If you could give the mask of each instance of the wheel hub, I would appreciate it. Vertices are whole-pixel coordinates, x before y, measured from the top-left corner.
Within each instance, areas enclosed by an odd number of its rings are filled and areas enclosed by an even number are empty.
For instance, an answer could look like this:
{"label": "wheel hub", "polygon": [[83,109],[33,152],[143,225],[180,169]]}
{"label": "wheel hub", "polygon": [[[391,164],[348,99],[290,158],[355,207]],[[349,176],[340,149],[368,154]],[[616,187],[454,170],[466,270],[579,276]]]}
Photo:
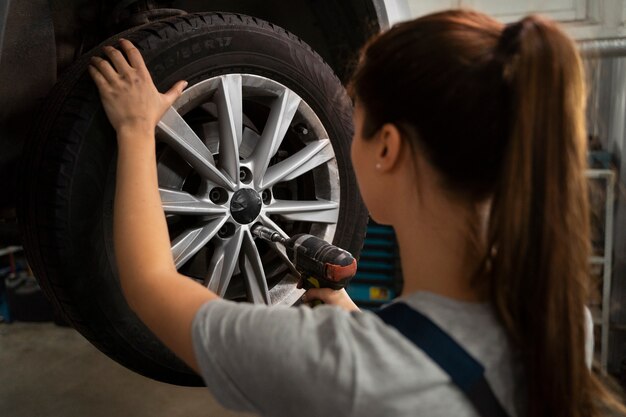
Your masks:
{"label": "wheel hub", "polygon": [[235,192],[231,200],[230,209],[231,215],[234,220],[241,224],[248,224],[254,221],[260,213],[262,205],[262,200],[258,193],[252,189],[244,188],[246,189],[241,189]]}

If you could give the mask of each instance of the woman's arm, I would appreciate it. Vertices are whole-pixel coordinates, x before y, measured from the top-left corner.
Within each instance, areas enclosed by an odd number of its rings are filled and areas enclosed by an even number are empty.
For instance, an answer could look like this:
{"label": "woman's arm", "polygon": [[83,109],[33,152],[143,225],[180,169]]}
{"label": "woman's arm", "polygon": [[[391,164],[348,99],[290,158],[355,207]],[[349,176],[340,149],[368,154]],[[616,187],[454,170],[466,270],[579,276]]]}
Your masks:
{"label": "woman's arm", "polygon": [[160,94],[154,84],[139,51],[128,40],[120,40],[120,45],[128,60],[115,48],[105,46],[105,51],[111,62],[96,57],[92,58],[89,72],[97,86],[107,115],[117,133],[118,153],[114,210],[114,245],[120,279],[125,297],[130,306],[155,335],[192,368],[198,370],[191,339],[191,324],[199,307],[207,301],[219,298],[216,294],[177,272],[171,252],[167,227],[158,189],[154,134],[156,125],[166,111],[181,94],[187,83],[183,81],[176,83],[166,94]]}

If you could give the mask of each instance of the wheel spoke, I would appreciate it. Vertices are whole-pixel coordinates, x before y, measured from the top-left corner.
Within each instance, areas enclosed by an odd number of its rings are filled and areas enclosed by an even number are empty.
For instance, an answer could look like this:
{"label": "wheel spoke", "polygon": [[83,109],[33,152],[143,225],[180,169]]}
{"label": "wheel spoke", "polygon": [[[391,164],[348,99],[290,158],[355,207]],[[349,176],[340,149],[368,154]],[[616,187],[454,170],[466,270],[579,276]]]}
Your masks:
{"label": "wheel spoke", "polygon": [[178,153],[202,176],[212,182],[225,188],[234,189],[233,183],[226,178],[215,166],[215,161],[210,151],[202,141],[174,108],[170,107],[159,122],[157,126],[157,134],[159,138],[170,146]]}
{"label": "wheel spoke", "polygon": [[242,253],[239,260],[239,266],[245,278],[245,282],[248,294],[249,301],[260,304],[270,304],[270,297],[265,274],[259,253],[253,239],[252,235],[248,229],[245,228],[242,245]]}
{"label": "wheel spoke", "polygon": [[334,158],[334,155],[330,141],[328,138],[310,143],[302,149],[286,159],[268,168],[260,186],[262,188],[268,188],[279,182],[292,180],[305,173]]}
{"label": "wheel spoke", "polygon": [[290,90],[286,89],[273,101],[268,119],[260,139],[250,159],[252,160],[254,169],[254,178],[258,180],[257,185],[265,174],[271,158],[274,156],[283,140],[288,129],[301,101],[300,97]]}
{"label": "wheel spoke", "polygon": [[239,149],[242,139],[242,131],[243,127],[242,118],[242,82],[241,75],[237,74],[221,76],[221,81],[215,97],[219,118],[219,133],[220,165],[233,182],[237,184],[239,177]]}
{"label": "wheel spoke", "polygon": [[265,210],[266,214],[271,214],[280,215],[288,220],[324,223],[336,223],[338,219],[339,209],[339,204],[335,202],[326,200],[308,201],[276,200],[273,204],[267,206]]}
{"label": "wheel spoke", "polygon": [[[282,259],[288,267],[293,274],[298,278],[300,274],[296,269],[292,262],[289,258],[283,245],[272,242],[266,242]],[[262,214],[260,218],[260,222],[265,226],[268,227],[277,232],[284,238],[288,239],[290,236],[279,226],[266,215]]]}
{"label": "wheel spoke", "polygon": [[216,217],[226,216],[227,212],[227,208],[214,204],[214,203],[201,200],[186,192],[172,190],[160,187],[159,191],[164,211],[168,214],[197,215]]}
{"label": "wheel spoke", "polygon": [[208,243],[215,235],[226,221],[227,217],[226,216],[222,218],[214,220],[202,227],[187,230],[177,237],[171,244],[174,261],[177,269],[179,268]]}
{"label": "wheel spoke", "polygon": [[206,280],[206,284],[209,289],[217,294],[221,297],[224,297],[238,261],[242,244],[243,232],[243,228],[240,227],[231,238],[225,241],[220,240],[215,246],[215,250],[209,266],[209,274]]}

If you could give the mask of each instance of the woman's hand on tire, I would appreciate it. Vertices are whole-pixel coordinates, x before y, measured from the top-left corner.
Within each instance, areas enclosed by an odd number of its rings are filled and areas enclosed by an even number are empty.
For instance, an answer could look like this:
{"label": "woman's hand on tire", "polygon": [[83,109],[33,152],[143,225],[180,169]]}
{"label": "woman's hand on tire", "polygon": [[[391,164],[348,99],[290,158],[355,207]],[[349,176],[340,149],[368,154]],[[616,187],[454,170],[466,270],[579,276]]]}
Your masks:
{"label": "woman's hand on tire", "polygon": [[321,301],[325,304],[338,306],[348,311],[361,311],[352,300],[344,289],[339,290],[335,290],[328,288],[310,288],[302,297],[302,301],[306,303],[311,303],[317,300]]}
{"label": "woman's hand on tire", "polygon": [[99,91],[105,111],[113,127],[118,133],[118,139],[121,130],[127,129],[153,132],[155,127],[165,112],[182,93],[187,84],[187,81],[179,81],[170,90],[163,94],[159,92],[154,84],[140,52],[129,40],[121,39],[119,43],[122,51],[110,46],[104,46],[104,51],[111,62],[96,56],[92,57],[88,70]]}

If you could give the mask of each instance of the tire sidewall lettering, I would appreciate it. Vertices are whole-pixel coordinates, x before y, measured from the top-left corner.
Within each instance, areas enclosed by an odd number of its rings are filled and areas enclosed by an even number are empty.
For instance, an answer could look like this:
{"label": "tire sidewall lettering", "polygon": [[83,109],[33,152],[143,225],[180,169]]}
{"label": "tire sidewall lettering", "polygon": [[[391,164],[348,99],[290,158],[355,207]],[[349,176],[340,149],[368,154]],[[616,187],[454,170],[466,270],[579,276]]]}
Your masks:
{"label": "tire sidewall lettering", "polygon": [[169,49],[174,49],[174,57],[170,56],[163,62],[155,64],[152,69],[152,74],[154,78],[160,78],[164,73],[169,72],[174,68],[178,68],[186,63],[193,62],[199,57],[222,52],[226,48],[230,47],[234,36],[224,36],[222,37],[213,37],[201,40],[195,40],[191,43],[183,45],[179,45],[174,48],[170,47]]}

